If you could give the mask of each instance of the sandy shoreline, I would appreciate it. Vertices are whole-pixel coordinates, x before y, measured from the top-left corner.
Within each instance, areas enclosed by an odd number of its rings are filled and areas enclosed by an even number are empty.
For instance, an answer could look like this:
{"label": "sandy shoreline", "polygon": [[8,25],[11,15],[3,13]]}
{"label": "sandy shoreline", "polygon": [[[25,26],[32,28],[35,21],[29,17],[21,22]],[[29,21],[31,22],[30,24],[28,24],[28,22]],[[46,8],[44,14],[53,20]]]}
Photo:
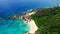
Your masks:
{"label": "sandy shoreline", "polygon": [[[38,28],[35,23],[34,20],[31,19],[30,22],[29,20],[27,24],[30,26],[30,31],[27,33],[34,34]],[[29,16],[36,13],[37,12],[32,12],[25,15],[29,15]],[[23,21],[26,23],[28,21]]]}
{"label": "sandy shoreline", "polygon": [[35,33],[38,28],[35,23],[34,20],[33,21],[30,17],[30,15],[37,13],[35,12],[25,12],[25,14],[20,16],[21,15],[16,15],[12,18],[17,18],[18,17],[24,21],[24,23],[28,24],[30,27],[30,29],[28,33],[33,34]]}
{"label": "sandy shoreline", "polygon": [[33,20],[32,19],[29,23],[28,21],[28,25],[30,26],[30,29],[29,33],[33,33],[31,34],[35,33],[35,32],[38,28]]}

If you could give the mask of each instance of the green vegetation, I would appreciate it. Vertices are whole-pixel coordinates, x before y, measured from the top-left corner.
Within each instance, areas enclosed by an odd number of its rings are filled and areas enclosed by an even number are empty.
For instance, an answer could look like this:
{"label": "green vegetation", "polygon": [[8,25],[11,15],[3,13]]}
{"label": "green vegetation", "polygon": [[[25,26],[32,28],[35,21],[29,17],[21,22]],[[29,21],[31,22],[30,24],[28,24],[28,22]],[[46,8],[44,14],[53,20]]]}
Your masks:
{"label": "green vegetation", "polygon": [[41,11],[37,11],[37,13],[32,15],[31,16],[31,17],[35,22],[38,27],[37,33],[38,31],[39,33],[40,34],[60,34],[60,7],[56,7],[52,8],[45,8]]}

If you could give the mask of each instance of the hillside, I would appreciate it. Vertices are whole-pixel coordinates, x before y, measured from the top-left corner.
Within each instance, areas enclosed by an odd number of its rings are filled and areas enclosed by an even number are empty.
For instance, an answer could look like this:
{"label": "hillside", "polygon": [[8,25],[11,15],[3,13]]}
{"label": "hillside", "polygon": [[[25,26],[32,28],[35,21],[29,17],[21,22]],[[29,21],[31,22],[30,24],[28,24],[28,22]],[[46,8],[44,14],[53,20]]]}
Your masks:
{"label": "hillside", "polygon": [[59,29],[60,31],[60,7],[58,5],[57,7],[49,8],[45,8],[41,10],[40,9],[38,10],[37,8],[37,13],[32,15],[31,16],[31,17],[35,22],[39,29],[36,31],[40,34],[59,34],[60,33]]}

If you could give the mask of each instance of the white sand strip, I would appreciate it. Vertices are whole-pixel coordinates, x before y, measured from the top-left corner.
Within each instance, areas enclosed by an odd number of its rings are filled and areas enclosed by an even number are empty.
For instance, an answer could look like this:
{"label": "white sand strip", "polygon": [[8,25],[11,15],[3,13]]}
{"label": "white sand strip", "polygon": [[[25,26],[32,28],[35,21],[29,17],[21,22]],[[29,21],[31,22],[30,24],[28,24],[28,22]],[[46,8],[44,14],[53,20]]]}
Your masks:
{"label": "white sand strip", "polygon": [[32,12],[30,13],[28,14],[30,15],[35,14],[37,12]]}
{"label": "white sand strip", "polygon": [[32,20],[29,22],[28,23],[30,27],[30,29],[29,33],[33,33],[31,34],[35,33],[35,32],[38,28],[33,20]]}
{"label": "white sand strip", "polygon": [[[29,22],[28,23],[30,27],[30,29],[29,33],[30,33],[34,34],[35,32],[38,28],[35,23],[34,20],[32,20]],[[30,15],[29,16],[36,13],[37,12],[32,12],[28,14]]]}

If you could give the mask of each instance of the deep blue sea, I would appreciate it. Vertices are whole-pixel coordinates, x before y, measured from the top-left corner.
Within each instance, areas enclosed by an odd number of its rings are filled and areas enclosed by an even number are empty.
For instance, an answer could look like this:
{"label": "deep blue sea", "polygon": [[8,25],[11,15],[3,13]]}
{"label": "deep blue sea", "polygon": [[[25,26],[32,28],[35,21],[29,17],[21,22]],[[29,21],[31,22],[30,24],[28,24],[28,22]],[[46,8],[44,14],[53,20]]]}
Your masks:
{"label": "deep blue sea", "polygon": [[21,13],[27,10],[38,8],[42,8],[47,7],[54,6],[60,3],[60,0],[0,0],[0,17],[4,17],[3,18],[13,14],[16,14]]}
{"label": "deep blue sea", "polygon": [[[15,19],[13,20],[15,21],[11,20],[6,19],[8,20],[5,19],[8,17],[9,16],[18,14],[26,11],[32,9],[39,8],[43,8],[47,7],[56,6],[58,4],[60,4],[60,0],[0,0],[0,17],[3,18],[4,20],[1,20],[0,21],[0,34],[24,34],[25,31],[25,33],[29,31],[29,27],[27,23],[26,25],[23,21],[24,20],[18,19],[20,18]],[[7,20],[6,21],[3,21],[5,20]]]}

